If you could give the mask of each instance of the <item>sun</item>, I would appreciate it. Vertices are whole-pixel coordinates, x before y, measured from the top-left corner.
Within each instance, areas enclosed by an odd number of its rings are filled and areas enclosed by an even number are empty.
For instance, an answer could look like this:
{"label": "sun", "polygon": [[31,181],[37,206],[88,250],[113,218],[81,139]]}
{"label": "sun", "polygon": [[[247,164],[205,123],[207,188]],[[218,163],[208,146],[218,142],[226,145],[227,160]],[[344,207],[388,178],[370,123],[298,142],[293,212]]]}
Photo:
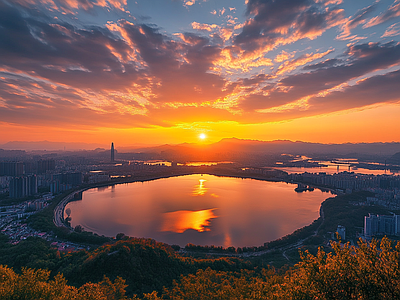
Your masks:
{"label": "sun", "polygon": [[203,140],[206,138],[206,134],[202,133],[199,135],[199,137],[202,141]]}

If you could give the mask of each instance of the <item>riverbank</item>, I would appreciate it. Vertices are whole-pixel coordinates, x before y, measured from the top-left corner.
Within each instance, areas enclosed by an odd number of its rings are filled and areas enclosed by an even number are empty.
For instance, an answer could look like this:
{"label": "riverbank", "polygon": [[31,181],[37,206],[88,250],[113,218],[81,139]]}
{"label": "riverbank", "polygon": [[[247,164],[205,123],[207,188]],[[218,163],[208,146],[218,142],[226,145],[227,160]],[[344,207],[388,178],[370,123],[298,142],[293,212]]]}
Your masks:
{"label": "riverbank", "polygon": [[[293,202],[288,202],[290,207],[294,207],[297,205],[301,205],[297,199],[298,197],[306,199],[310,196],[304,195],[303,197],[297,196],[294,192],[295,185],[291,184],[288,185],[279,178],[273,178],[265,176],[246,174],[235,172],[235,173],[230,170],[230,172],[225,172],[225,170],[201,170],[202,172],[197,168],[193,168],[190,172],[179,172],[179,174],[174,173],[175,177],[181,175],[186,175],[202,173],[203,174],[207,174],[204,179],[208,179],[207,175],[217,176],[222,178],[223,177],[227,178],[226,180],[220,179],[215,178],[215,182],[223,182],[226,184],[232,182],[236,182],[236,184],[229,186],[234,187],[237,183],[238,187],[243,187],[247,189],[245,194],[243,194],[244,190],[241,193],[239,189],[238,194],[233,190],[231,192],[232,194],[228,197],[232,197],[235,195],[239,195],[235,198],[236,200],[230,199],[235,203],[246,203],[240,201],[243,197],[238,196],[247,194],[250,198],[252,194],[254,199],[257,199],[256,194],[253,195],[251,192],[260,188],[263,189],[277,185],[284,190],[286,194],[283,199],[288,199],[288,201],[295,201]],[[275,234],[268,234],[268,229],[272,223],[265,221],[257,224],[259,225],[264,224],[265,230],[257,229],[260,233],[256,238],[250,239],[246,238],[247,242],[242,242],[239,240],[233,240],[232,243],[236,246],[241,246],[237,249],[238,250],[234,249],[234,253],[243,254],[244,256],[248,255],[252,255],[250,253],[265,249],[266,242],[274,239],[278,237],[282,237],[284,235],[275,235],[279,232],[283,231],[279,229],[274,230]],[[304,226],[304,224],[310,224],[314,219],[318,218],[318,210],[322,201],[326,198],[324,194],[318,191],[318,195],[311,196],[311,197],[315,198],[312,208],[312,212],[307,219],[302,218],[302,220],[300,223],[289,218],[286,222],[293,222],[290,228],[282,232],[285,234],[295,230],[297,228]],[[197,242],[197,239],[187,240],[181,239],[179,242],[172,239],[162,239],[159,235],[148,232],[147,235],[141,235],[133,231],[129,232],[128,229],[126,232],[123,227],[119,229],[116,227],[113,232],[107,231],[98,231],[99,234],[103,234],[111,236],[115,236],[116,233],[121,232],[125,233],[132,236],[145,236],[158,237],[159,240],[169,243],[174,244],[178,244],[182,247],[185,246],[185,243],[192,242],[199,243],[202,241]],[[119,182],[120,184],[130,182],[141,182],[148,181],[160,178],[171,177],[170,173],[168,177],[167,174],[151,174],[154,176],[150,176],[147,174],[146,176],[140,175],[142,176],[132,177]],[[262,212],[257,209],[253,212],[256,213],[253,217],[253,220],[256,215],[258,210],[258,218],[266,220],[272,220],[275,216],[273,215],[269,216],[270,211],[277,209],[282,209],[278,207],[286,207],[281,205],[279,200],[271,202],[272,206],[264,212]],[[79,212],[79,215],[75,214],[71,215],[75,222],[73,222],[73,226],[80,224],[87,224],[78,216],[82,214],[82,210],[78,207],[83,204],[76,203],[77,207],[72,211]],[[222,250],[221,252],[221,247],[213,246],[209,242],[210,250],[213,252],[224,253],[228,254],[233,252],[230,250],[234,247],[229,247],[228,248],[229,244],[227,244],[228,250]],[[260,207],[265,207],[265,204],[263,204],[271,195],[267,193],[258,200],[255,205],[260,205]],[[251,224],[252,221],[251,218],[244,223],[239,225],[237,221],[235,216],[232,220],[232,228],[240,226],[246,226],[246,224]],[[213,190],[209,190],[208,194],[211,194],[209,201],[210,206],[213,202],[215,206],[218,203],[216,198],[212,198],[214,194]],[[200,176],[198,175],[195,183],[189,184],[189,193],[193,193],[191,191],[194,187],[194,185],[199,184],[198,180],[200,180],[202,186],[202,181]],[[213,228],[216,230],[214,234],[224,234],[230,232],[226,229],[218,229],[218,227]],[[252,225],[242,232],[246,232],[246,235],[253,234],[255,228]],[[224,245],[223,241],[208,239],[216,245]],[[271,200],[274,199],[278,200],[283,194],[279,193],[275,193]],[[168,182],[169,181],[162,181],[156,184],[157,185],[171,186]],[[251,215],[251,212],[244,213],[243,209],[239,207],[236,213],[240,214],[243,210],[244,215]],[[106,196],[101,196],[107,198],[111,197],[111,189],[108,189]],[[99,198],[95,196],[92,196],[92,201],[102,200],[100,200],[104,198]],[[65,200],[60,203],[59,207],[64,207],[66,202]],[[198,250],[185,247],[185,251],[189,251]],[[107,185],[112,185],[118,182],[107,182],[106,186]],[[96,188],[90,193],[96,196]],[[147,228],[143,224],[137,224],[133,226],[144,226],[143,228]],[[245,180],[245,182],[239,179],[252,179],[256,181]],[[206,184],[206,188],[211,186],[213,181],[209,181],[210,186]],[[156,218],[160,220],[165,216],[158,216]],[[86,215],[90,215],[90,210],[83,214]],[[170,182],[180,182],[180,180],[176,179]],[[282,211],[282,216],[289,214]],[[145,193],[152,193],[150,184],[150,190]],[[263,183],[260,181],[267,181],[272,183]],[[218,193],[220,197],[224,197],[223,194]],[[294,210],[291,214],[294,214],[298,215]],[[258,246],[256,247],[245,247],[249,244],[249,246]],[[274,182],[283,182],[278,185]],[[249,188],[249,187],[253,185],[255,189]],[[166,193],[173,193],[166,190],[165,194]],[[72,195],[70,195],[68,199],[72,199]],[[161,195],[156,196],[159,197],[163,197],[162,193]],[[204,246],[203,253],[207,246]],[[142,187],[141,184],[136,187]],[[90,197],[88,196],[87,200],[89,201]],[[123,215],[123,211],[119,212]],[[311,230],[315,231],[315,227]],[[273,246],[269,245],[269,249]],[[190,231],[185,233],[190,234]],[[143,193],[143,191],[139,192],[138,190],[139,193]],[[114,204],[118,207],[117,203]],[[131,209],[135,209],[132,206]],[[275,207],[273,210],[271,207]],[[130,222],[127,219],[126,222]],[[204,242],[202,245],[206,245]],[[119,189],[115,191],[120,191]],[[114,205],[110,203],[109,205]],[[102,193],[106,191],[102,191]],[[267,218],[264,216],[268,216]],[[139,228],[143,227],[136,227]],[[182,192],[179,193],[182,194]],[[291,209],[288,210],[291,211]]]}
{"label": "riverbank", "polygon": [[[320,246],[328,245],[338,225],[346,226],[346,235],[353,244],[357,238],[357,232],[361,232],[364,218],[369,212],[383,214],[387,213],[385,209],[352,206],[351,202],[361,202],[370,194],[366,192],[360,192],[347,195],[337,195],[326,199],[321,203],[320,212],[320,217],[307,226],[303,227],[284,237],[257,247],[226,248],[193,245],[189,247],[179,248],[173,247],[180,255],[196,257],[213,257],[234,256],[259,261],[263,264],[269,264],[278,267],[288,264],[294,264],[299,261],[298,248],[308,249],[312,254]],[[200,167],[190,167],[189,169],[161,174],[144,174],[94,185],[89,185],[62,196],[56,203],[52,203],[51,220],[52,229],[66,239],[88,243],[94,247],[103,243],[116,241],[110,238],[86,232],[78,233],[64,227],[57,227],[54,222],[55,208],[58,207],[59,211],[55,214],[59,217],[66,204],[76,192],[99,187],[136,182],[143,182],[172,177],[196,174],[207,174],[217,176],[259,180],[276,182],[295,183],[285,181],[279,178],[264,176],[257,174],[245,174],[235,171],[218,168]],[[328,191],[326,187],[313,186],[321,189]]]}

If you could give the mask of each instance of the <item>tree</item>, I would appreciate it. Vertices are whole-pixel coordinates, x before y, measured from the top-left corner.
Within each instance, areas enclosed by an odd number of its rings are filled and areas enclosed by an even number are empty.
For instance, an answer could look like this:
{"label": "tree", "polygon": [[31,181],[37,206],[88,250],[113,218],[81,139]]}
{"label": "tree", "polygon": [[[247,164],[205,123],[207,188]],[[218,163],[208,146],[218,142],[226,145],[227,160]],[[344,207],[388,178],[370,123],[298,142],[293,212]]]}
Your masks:
{"label": "tree", "polygon": [[84,231],[84,229],[81,225],[77,225],[76,227],[75,225],[74,231],[78,233],[80,233]]}
{"label": "tree", "polygon": [[116,240],[121,240],[125,237],[126,237],[124,233],[118,233],[116,236]]}

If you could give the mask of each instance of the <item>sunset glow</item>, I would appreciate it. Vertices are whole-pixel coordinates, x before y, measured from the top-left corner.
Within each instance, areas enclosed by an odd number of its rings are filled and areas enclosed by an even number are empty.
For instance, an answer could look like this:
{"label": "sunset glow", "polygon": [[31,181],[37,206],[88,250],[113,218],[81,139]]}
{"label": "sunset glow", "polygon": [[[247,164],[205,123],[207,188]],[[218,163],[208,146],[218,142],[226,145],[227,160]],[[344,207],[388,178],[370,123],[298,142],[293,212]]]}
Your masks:
{"label": "sunset glow", "polygon": [[317,1],[228,0],[214,1],[130,1],[26,0],[12,1],[0,0],[0,142],[0,146],[11,141],[43,141],[87,144],[86,148],[106,147],[112,139],[119,148],[123,146],[192,143],[213,143],[229,137],[263,140],[285,140],[328,143],[385,142],[399,141],[400,89],[400,4],[398,0],[338,1],[325,0]]}
{"label": "sunset glow", "polygon": [[211,208],[206,210],[192,211],[177,211],[164,214],[164,222],[161,231],[169,231],[179,233],[181,233],[189,229],[193,229],[200,232],[209,231],[210,220],[216,217]]}

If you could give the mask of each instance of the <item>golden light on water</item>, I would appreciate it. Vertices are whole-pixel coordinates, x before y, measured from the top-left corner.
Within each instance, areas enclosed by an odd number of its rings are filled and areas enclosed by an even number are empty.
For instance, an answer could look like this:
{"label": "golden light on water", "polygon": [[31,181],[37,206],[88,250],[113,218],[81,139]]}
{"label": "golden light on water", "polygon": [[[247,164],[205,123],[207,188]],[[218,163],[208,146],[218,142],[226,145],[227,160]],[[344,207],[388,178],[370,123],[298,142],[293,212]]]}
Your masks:
{"label": "golden light on water", "polygon": [[206,195],[204,194],[207,192],[208,188],[206,188],[204,182],[206,182],[206,180],[204,179],[200,179],[199,182],[199,184],[195,186],[195,188],[193,192],[193,195],[198,196]]}
{"label": "golden light on water", "polygon": [[280,238],[310,223],[319,216],[319,208],[326,195],[318,190],[308,193],[294,193],[295,186],[283,183],[224,177],[194,174],[153,181],[146,184],[137,182],[126,185],[115,185],[114,192],[111,187],[103,189],[92,189],[84,192],[82,201],[71,202],[65,207],[71,209],[71,226],[81,225],[100,235],[113,236],[120,232],[130,236],[151,237],[162,242],[183,246],[190,242],[199,245],[236,246],[260,245],[264,242]]}
{"label": "golden light on water", "polygon": [[161,231],[168,231],[172,232],[181,233],[189,229],[193,229],[200,232],[209,231],[210,220],[218,217],[212,211],[216,209],[205,209],[207,210],[191,211],[183,210],[166,213],[164,213],[163,218],[163,222],[162,226]]}

